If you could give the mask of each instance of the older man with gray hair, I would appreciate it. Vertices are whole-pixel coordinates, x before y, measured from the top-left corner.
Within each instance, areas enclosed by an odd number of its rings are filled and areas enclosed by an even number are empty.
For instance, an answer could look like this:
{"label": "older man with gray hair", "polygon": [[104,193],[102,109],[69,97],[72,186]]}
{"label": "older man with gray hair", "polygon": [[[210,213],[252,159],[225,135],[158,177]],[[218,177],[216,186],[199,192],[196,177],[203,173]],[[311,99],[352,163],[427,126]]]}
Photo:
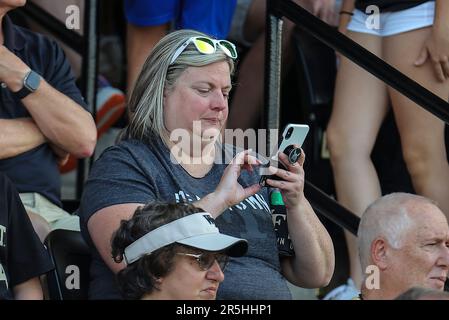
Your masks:
{"label": "older man with gray hair", "polygon": [[358,244],[362,269],[367,273],[361,290],[363,299],[393,299],[401,293],[414,286],[418,286],[442,291],[449,272],[449,229],[446,217],[433,201],[421,196],[403,193],[393,193],[377,200],[368,207],[362,217],[358,232]]}

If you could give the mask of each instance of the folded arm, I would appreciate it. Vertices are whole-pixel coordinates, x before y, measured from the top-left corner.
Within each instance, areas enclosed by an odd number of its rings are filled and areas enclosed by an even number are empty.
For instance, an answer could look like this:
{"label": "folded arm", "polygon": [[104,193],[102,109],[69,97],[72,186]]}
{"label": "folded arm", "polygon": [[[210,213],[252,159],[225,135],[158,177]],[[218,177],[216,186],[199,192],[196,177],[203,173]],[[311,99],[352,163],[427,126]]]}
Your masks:
{"label": "folded arm", "polygon": [[0,119],[0,159],[10,158],[21,154],[35,148],[40,145],[46,142],[46,138],[35,123],[31,118],[18,118],[16,119]]}
{"label": "folded arm", "polygon": [[[48,140],[61,149],[78,157],[83,157],[90,156],[93,152],[96,141],[96,128],[92,116],[73,100],[55,89],[43,79],[42,80],[37,90],[21,100],[32,117],[36,125]],[[30,69],[24,62],[5,47],[0,45],[0,81],[4,82],[12,92],[18,92],[23,86],[23,80],[25,76]]]}

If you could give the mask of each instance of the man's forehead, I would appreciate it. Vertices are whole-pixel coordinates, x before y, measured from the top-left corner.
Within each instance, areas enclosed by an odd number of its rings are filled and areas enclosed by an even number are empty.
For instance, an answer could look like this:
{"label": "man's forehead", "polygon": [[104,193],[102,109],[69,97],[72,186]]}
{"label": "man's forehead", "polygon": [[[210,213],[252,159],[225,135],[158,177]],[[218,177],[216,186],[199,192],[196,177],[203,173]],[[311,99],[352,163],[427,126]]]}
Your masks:
{"label": "man's forehead", "polygon": [[428,240],[433,239],[438,240],[449,241],[449,228],[447,224],[448,223],[442,223],[438,224],[434,223],[429,223],[429,221],[425,222],[425,223],[418,225],[417,231],[416,233],[418,240]]}
{"label": "man's forehead", "polygon": [[435,205],[428,203],[420,203],[419,205],[415,205],[411,211],[411,217],[414,222],[414,230],[417,237],[423,239],[433,238],[446,239],[449,237],[449,228],[447,220],[443,213]]}

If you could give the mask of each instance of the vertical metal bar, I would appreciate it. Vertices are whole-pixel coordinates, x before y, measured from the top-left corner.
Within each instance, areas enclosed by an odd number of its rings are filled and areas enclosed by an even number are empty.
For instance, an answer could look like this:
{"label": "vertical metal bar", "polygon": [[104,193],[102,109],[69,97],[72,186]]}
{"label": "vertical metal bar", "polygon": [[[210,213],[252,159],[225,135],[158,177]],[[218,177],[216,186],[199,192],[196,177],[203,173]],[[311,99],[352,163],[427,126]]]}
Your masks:
{"label": "vertical metal bar", "polygon": [[[265,101],[268,105],[263,108],[263,117],[266,130],[267,129],[279,129],[280,123],[280,98],[282,50],[282,31],[283,23],[282,19],[274,14],[274,11],[277,0],[267,0],[266,50],[265,53]],[[267,134],[267,144],[266,149],[269,153],[277,142],[277,137],[273,137],[269,134]],[[272,137],[276,139],[276,141],[271,141]]]}
{"label": "vertical metal bar", "polygon": [[[95,120],[96,114],[96,93],[97,73],[98,41],[97,35],[98,21],[98,0],[86,0],[84,19],[84,46],[82,64],[82,83],[83,85],[82,90],[90,111]],[[76,198],[80,200],[82,193],[84,184],[87,179],[90,167],[94,157],[82,159],[78,161],[76,193]]]}

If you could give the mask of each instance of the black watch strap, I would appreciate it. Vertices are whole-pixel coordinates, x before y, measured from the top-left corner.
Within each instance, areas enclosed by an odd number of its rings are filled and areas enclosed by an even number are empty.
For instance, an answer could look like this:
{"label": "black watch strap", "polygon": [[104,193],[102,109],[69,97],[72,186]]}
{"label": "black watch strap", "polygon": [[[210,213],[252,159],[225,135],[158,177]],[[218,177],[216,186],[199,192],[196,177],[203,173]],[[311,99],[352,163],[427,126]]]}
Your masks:
{"label": "black watch strap", "polygon": [[29,89],[24,86],[18,91],[13,93],[15,97],[21,100],[22,99],[29,95],[32,92]]}
{"label": "black watch strap", "polygon": [[20,99],[20,100],[24,98],[35,91],[36,91],[39,86],[41,78],[39,74],[38,74],[32,70],[30,70],[26,75],[24,78],[23,83],[23,87],[18,91],[13,93],[16,98]]}

